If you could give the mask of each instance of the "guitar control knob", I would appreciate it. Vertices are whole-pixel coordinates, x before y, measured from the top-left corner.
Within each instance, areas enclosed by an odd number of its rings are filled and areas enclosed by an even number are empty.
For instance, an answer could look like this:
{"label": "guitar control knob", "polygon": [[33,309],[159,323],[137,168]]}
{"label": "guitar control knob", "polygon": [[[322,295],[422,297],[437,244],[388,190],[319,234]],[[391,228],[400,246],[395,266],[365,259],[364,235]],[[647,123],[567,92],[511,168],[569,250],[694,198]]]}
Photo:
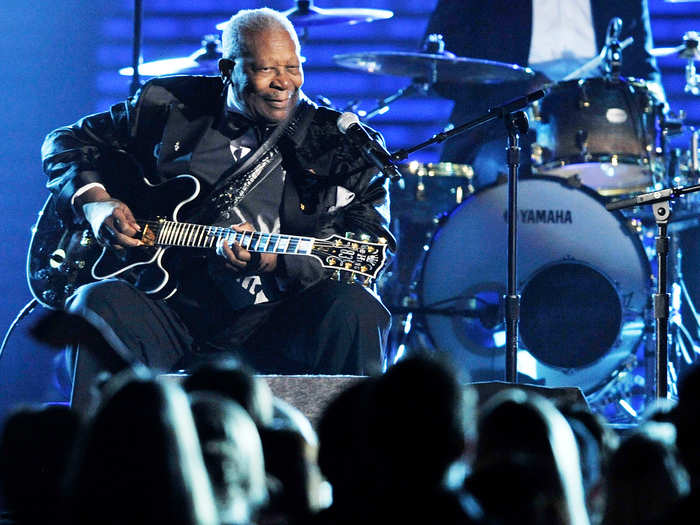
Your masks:
{"label": "guitar control knob", "polygon": [[57,297],[57,295],[54,290],[47,289],[42,292],[42,297],[46,303],[51,304],[55,302]]}
{"label": "guitar control knob", "polygon": [[82,232],[82,234],[80,240],[80,244],[83,246],[87,246],[91,245],[94,239],[94,238],[91,231],[87,229]]}
{"label": "guitar control knob", "polygon": [[50,267],[56,269],[60,267],[64,263],[66,258],[66,254],[64,250],[59,248],[55,250],[51,254],[49,259],[49,263]]}
{"label": "guitar control knob", "polygon": [[42,268],[34,273],[34,278],[37,279],[46,279],[50,277],[50,273],[48,269],[44,268]]}

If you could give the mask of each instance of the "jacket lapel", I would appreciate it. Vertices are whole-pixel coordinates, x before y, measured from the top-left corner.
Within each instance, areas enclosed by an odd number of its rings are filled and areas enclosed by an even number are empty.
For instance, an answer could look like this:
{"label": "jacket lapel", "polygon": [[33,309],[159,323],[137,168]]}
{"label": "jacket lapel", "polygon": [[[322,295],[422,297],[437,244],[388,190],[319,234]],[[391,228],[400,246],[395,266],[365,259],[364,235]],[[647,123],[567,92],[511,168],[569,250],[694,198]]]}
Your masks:
{"label": "jacket lapel", "polygon": [[229,146],[230,140],[212,127],[215,118],[210,115],[201,116],[190,119],[176,104],[170,107],[170,113],[164,130],[163,139],[156,154],[158,158],[157,164],[159,171],[168,178],[179,174],[188,173],[197,176],[211,185],[215,184],[223,172],[231,167],[233,163],[233,156]]}

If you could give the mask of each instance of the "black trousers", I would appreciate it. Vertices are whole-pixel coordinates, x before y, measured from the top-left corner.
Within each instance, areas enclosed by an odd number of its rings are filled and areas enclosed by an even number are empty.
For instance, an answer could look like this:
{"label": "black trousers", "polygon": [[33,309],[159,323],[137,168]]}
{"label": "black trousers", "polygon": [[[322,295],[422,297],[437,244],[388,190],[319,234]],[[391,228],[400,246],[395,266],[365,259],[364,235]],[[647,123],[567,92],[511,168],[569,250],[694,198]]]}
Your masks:
{"label": "black trousers", "polygon": [[128,283],[117,278],[84,285],[69,300],[66,310],[81,317],[97,329],[107,344],[100,348],[93,343],[84,343],[78,348],[71,405],[82,411],[90,402],[92,385],[100,371],[114,372],[137,362],[161,373],[190,367],[199,360],[211,359],[224,354],[235,355],[261,373],[296,374],[368,374],[380,371],[383,363],[383,351],[390,322],[389,312],[369,290],[359,285],[325,280],[280,301],[253,306],[239,312],[211,312],[211,318],[218,320],[203,333],[200,320],[209,312],[198,312],[198,319],[176,300],[155,301]]}

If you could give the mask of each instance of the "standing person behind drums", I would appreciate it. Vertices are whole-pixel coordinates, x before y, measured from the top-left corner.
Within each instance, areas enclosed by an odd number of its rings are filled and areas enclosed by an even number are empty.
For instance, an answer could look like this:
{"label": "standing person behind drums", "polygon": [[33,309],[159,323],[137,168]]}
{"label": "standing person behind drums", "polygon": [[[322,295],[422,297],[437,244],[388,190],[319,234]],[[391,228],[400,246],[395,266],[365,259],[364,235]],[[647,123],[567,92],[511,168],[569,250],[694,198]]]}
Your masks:
{"label": "standing person behind drums", "polygon": [[[635,41],[623,51],[621,75],[647,80],[656,84],[652,90],[663,100],[663,89],[660,85],[660,74],[654,58],[649,53],[652,43],[647,0],[536,0],[517,2],[502,0],[479,2],[472,0],[438,0],[427,26],[426,35],[442,33],[446,50],[461,56],[531,66],[538,74],[529,82],[470,86],[437,84],[436,89],[440,94],[456,101],[449,122],[455,126],[481,115],[491,107],[551,83],[559,81],[599,53],[605,44],[608,24],[612,18],[619,17],[623,21],[620,42],[631,35]],[[476,186],[481,187],[495,181],[499,173],[507,174],[505,153],[507,136],[504,123],[495,121],[459,135],[444,144],[440,160],[473,165]],[[522,141],[521,174],[529,173],[530,140]]]}
{"label": "standing person behind drums", "polygon": [[[385,184],[336,127],[339,113],[313,104],[300,91],[304,80],[297,34],[288,19],[276,11],[265,9],[243,10],[231,18],[223,32],[223,57],[220,62],[221,77],[183,76],[151,80],[131,99],[49,134],[42,149],[44,165],[65,220],[89,223],[97,239],[116,249],[139,249],[139,228],[130,208],[149,205],[133,190],[118,201],[110,192],[140,180],[138,170],[110,170],[114,157],[125,153],[138,164],[151,184],[167,182],[182,174],[195,175],[206,198],[196,211],[202,224],[232,225],[236,231],[253,230],[318,237],[352,232],[385,239],[393,250],[393,239],[388,230],[388,202]],[[310,257],[252,252],[219,238],[217,251],[199,252],[183,262],[178,291],[171,299],[156,301],[119,278],[83,285],[67,302],[66,309],[93,324],[125,363],[141,362],[157,370],[169,370],[216,352],[236,352],[260,372],[368,374],[381,368],[383,340],[391,318],[372,291],[358,284],[329,280],[331,273]],[[91,378],[117,356],[109,349],[105,356],[80,350],[72,400],[83,405]]]}

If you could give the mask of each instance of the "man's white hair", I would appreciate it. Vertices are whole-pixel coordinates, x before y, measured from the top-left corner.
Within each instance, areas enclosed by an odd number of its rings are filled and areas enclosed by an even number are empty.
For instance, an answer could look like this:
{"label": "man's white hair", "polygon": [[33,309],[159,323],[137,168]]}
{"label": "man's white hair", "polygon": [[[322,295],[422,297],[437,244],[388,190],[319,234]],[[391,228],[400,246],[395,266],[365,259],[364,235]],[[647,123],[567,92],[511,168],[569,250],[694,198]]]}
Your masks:
{"label": "man's white hair", "polygon": [[295,44],[298,52],[301,48],[296,31],[288,18],[278,11],[266,7],[257,9],[246,9],[238,11],[226,24],[222,32],[222,57],[226,59],[233,59],[250,54],[246,42],[246,38],[255,33],[271,29],[282,29],[287,31]]}

